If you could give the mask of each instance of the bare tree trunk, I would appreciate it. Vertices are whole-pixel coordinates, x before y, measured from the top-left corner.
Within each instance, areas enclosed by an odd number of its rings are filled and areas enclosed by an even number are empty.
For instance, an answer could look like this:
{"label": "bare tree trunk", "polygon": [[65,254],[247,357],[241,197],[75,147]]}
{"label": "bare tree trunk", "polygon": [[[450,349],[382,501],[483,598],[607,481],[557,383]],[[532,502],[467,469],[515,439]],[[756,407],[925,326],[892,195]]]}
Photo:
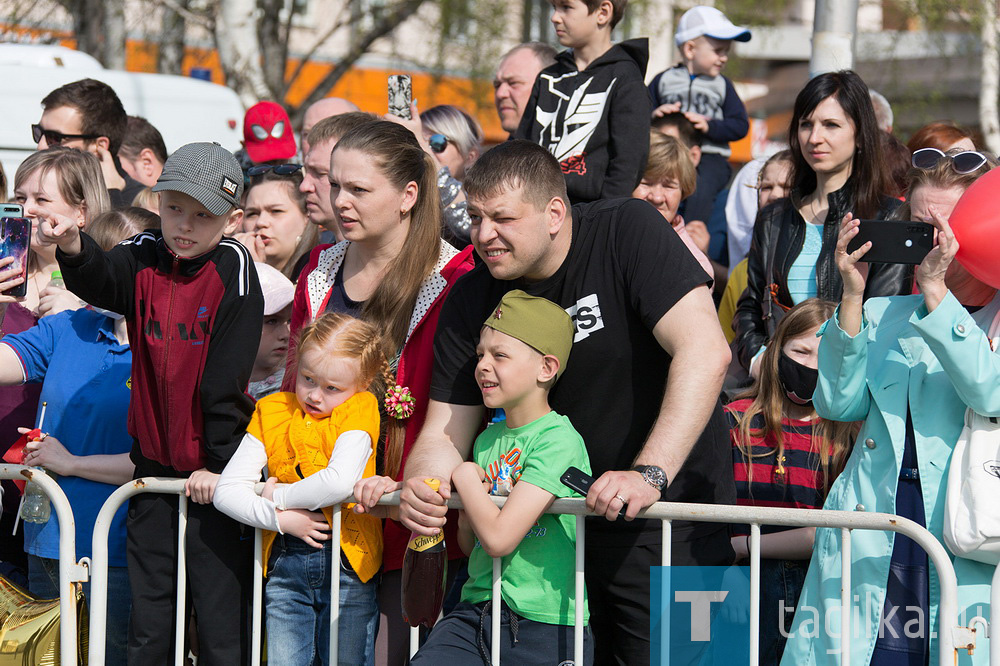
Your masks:
{"label": "bare tree trunk", "polygon": [[1000,96],[1000,51],[998,51],[997,20],[997,0],[982,0],[983,20],[982,32],[981,85],[979,101],[979,115],[980,125],[987,148],[994,153],[1000,152],[1000,115],[998,115],[998,96]]}
{"label": "bare tree trunk", "polygon": [[102,46],[103,13],[104,7],[101,0],[71,0],[65,4],[73,19],[74,34],[77,42],[77,49],[93,56],[103,63],[105,55]]}
{"label": "bare tree trunk", "polygon": [[255,16],[256,5],[253,0],[223,0],[218,5],[214,34],[222,68],[226,77],[226,84],[237,92],[244,106],[249,107],[261,99],[270,95],[261,66],[261,54],[258,38]]}
{"label": "bare tree trunk", "polygon": [[[157,71],[161,73],[179,75],[183,74],[184,42],[186,24],[183,16],[170,6],[163,6],[163,10],[161,37],[157,57]],[[178,0],[177,4],[183,8],[187,8],[188,0]]]}
{"label": "bare tree trunk", "polygon": [[674,24],[674,0],[661,0],[657,2],[649,3],[644,7],[644,34],[647,30],[649,35],[649,60],[646,71],[646,82],[651,81],[654,76],[672,66],[676,61],[673,22]]}
{"label": "bare tree trunk", "polygon": [[111,69],[124,70],[126,66],[126,31],[124,9],[124,0],[106,0],[102,3],[104,7],[104,39],[103,50],[104,56],[103,61],[105,66]]}
{"label": "bare tree trunk", "polygon": [[[263,76],[272,98],[276,100],[282,100],[285,92],[285,79],[286,51],[287,41],[283,38],[280,14],[284,4],[284,0],[258,0],[258,6],[260,10],[260,18],[258,24],[258,37],[262,58]],[[293,8],[295,3],[289,3]]]}

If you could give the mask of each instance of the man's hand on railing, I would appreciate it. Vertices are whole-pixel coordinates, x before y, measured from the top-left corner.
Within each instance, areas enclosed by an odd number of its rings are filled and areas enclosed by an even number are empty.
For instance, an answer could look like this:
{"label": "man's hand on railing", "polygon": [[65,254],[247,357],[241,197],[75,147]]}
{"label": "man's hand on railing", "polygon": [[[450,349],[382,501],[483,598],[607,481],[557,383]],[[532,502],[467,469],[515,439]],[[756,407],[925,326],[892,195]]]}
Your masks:
{"label": "man's hand on railing", "polygon": [[330,539],[330,533],[331,528],[322,512],[314,512],[303,509],[277,510],[278,524],[283,534],[295,536],[299,538],[309,545],[318,548],[322,548],[324,542]]}
{"label": "man's hand on railing", "polygon": [[185,495],[195,502],[201,504],[211,504],[213,500],[215,489],[221,475],[207,471],[207,469],[203,468],[193,472],[188,478],[185,484]]}
{"label": "man's hand on railing", "polygon": [[430,536],[439,533],[446,523],[447,508],[445,503],[451,496],[450,479],[441,479],[439,492],[433,491],[422,478],[411,478],[403,482],[400,498],[399,511],[399,518],[404,527],[418,534]]}
{"label": "man's hand on railing", "polygon": [[377,506],[377,502],[386,494],[400,489],[403,484],[387,476],[373,476],[359,480],[354,487],[354,496],[357,501],[354,507],[354,512],[360,514],[367,513],[378,518],[384,518],[388,517],[398,521],[398,512],[397,507],[385,506]]}
{"label": "man's hand on railing", "polygon": [[595,481],[587,495],[586,502],[588,508],[598,515],[603,514],[610,521],[616,520],[623,505],[627,505],[625,520],[632,521],[639,512],[660,500],[660,493],[645,481],[639,472],[631,471],[607,471]]}

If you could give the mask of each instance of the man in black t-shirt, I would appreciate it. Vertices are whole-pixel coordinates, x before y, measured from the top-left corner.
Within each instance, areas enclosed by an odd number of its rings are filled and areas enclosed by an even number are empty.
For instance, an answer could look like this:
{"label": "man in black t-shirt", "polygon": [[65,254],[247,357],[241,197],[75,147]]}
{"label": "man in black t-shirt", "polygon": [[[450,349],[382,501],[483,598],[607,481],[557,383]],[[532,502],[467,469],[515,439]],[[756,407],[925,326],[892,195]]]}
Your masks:
{"label": "man in black t-shirt", "polygon": [[[407,462],[399,516],[407,528],[427,534],[444,524],[443,498],[450,496],[449,474],[468,454],[483,420],[482,396],[475,379],[476,347],[481,326],[506,292],[516,288],[558,303],[573,317],[576,329],[570,363],[549,397],[554,411],[566,415],[585,440],[596,478],[586,502],[601,517],[588,520],[586,539],[587,582],[597,663],[637,664],[649,662],[649,568],[661,564],[660,521],[633,520],[638,512],[661,499],[686,502],[735,503],[729,437],[718,396],[730,357],[708,290],[710,280],[673,230],[647,202],[631,199],[609,200],[569,207],[559,163],[544,149],[526,141],[509,141],[484,154],[465,179],[474,245],[483,262],[455,284],[442,310],[435,339],[435,363],[427,420]],[[675,565],[729,565],[733,557],[725,524],[674,522],[671,562]],[[440,495],[421,481],[428,476],[442,479]],[[625,522],[615,520],[624,503],[627,507]]]}

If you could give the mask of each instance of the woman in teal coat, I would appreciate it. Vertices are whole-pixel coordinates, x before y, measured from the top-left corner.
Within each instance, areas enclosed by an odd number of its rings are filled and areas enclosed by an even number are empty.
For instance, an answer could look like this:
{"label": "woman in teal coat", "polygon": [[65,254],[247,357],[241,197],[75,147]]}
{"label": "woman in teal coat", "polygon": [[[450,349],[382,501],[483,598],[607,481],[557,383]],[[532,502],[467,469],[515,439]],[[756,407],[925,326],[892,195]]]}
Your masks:
{"label": "woman in teal coat", "polygon": [[[960,174],[951,154],[943,156],[932,170],[912,169],[906,219],[925,220],[938,228],[938,243],[916,271],[921,295],[871,299],[862,306],[865,265],[856,263],[870,248],[870,242],[848,255],[846,245],[857,233],[858,221],[845,217],[835,254],[845,287],[839,310],[820,330],[819,375],[814,401],[819,416],[837,421],[865,421],[845,468],[830,490],[824,509],[900,514],[923,524],[934,535],[942,539],[947,470],[969,406],[981,414],[1000,416],[1000,357],[993,354],[986,332],[1000,308],[997,290],[973,278],[954,258],[958,247],[947,220],[964,190],[997,162],[985,156],[979,169]],[[891,532],[857,530],[852,533],[852,613],[851,664],[923,666],[937,661],[939,581],[924,552],[908,538]],[[786,666],[840,663],[841,530],[818,529],[810,565],[782,662]],[[989,618],[989,586],[994,568],[967,559],[953,558],[958,581],[959,622],[966,625],[977,614]],[[979,631],[974,658],[960,650],[958,665],[988,664],[988,642]]]}

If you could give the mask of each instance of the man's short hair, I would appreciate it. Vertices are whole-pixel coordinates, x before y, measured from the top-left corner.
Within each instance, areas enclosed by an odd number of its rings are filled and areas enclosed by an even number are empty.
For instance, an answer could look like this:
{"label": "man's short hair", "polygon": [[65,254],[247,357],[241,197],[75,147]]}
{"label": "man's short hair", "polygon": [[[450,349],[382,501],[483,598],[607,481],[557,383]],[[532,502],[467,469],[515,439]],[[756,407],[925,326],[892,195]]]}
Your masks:
{"label": "man's short hair", "polygon": [[42,101],[42,106],[46,110],[62,107],[72,107],[80,113],[82,120],[81,134],[90,135],[107,137],[109,141],[109,152],[113,155],[117,155],[126,132],[127,115],[121,102],[114,90],[108,84],[92,79],[84,79],[63,85],[49,93]]}
{"label": "man's short hair", "polygon": [[689,149],[696,146],[701,147],[703,143],[703,133],[697,130],[691,121],[681,112],[672,112],[651,120],[651,128],[661,132],[666,127],[676,127],[680,141]]}
{"label": "man's short hair", "polygon": [[161,163],[165,163],[168,156],[166,147],[161,134],[155,127],[144,118],[137,116],[128,116],[126,131],[118,153],[128,159],[135,159],[143,149],[149,148]]}
{"label": "man's short hair", "polygon": [[[613,6],[612,19],[611,17],[610,27],[613,28],[619,23],[624,16],[628,0],[609,0]],[[583,0],[588,10],[588,14],[593,14],[600,6],[604,0]]]}
{"label": "man's short hair", "polygon": [[555,63],[558,53],[556,49],[550,45],[546,43],[535,41],[521,43],[515,46],[505,53],[500,60],[501,62],[516,52],[523,50],[530,50],[544,69]]}
{"label": "man's short hair", "polygon": [[523,199],[542,211],[552,198],[560,198],[569,206],[566,183],[559,163],[552,154],[538,144],[523,140],[511,140],[500,144],[483,154],[467,172],[463,186],[469,199],[487,199],[517,188],[522,188]]}
{"label": "man's short hair", "polygon": [[337,141],[349,131],[373,121],[380,120],[379,116],[373,113],[357,111],[345,113],[325,118],[316,123],[309,131],[306,138],[311,148],[330,141]]}

